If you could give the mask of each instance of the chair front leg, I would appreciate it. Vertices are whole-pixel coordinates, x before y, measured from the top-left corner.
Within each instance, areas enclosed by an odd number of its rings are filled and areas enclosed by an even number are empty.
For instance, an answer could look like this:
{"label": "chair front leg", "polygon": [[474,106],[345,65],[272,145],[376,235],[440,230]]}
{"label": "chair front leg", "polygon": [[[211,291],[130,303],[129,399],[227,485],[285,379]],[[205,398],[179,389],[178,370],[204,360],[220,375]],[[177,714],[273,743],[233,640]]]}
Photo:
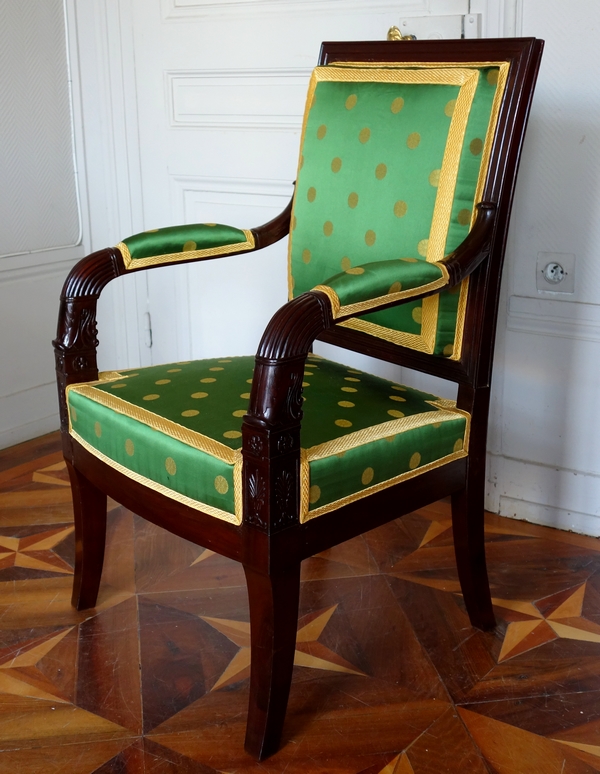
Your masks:
{"label": "chair front leg", "polygon": [[107,516],[107,496],[93,485],[88,479],[67,462],[71,485],[74,513],[76,549],[75,554],[75,568],[72,598],[72,605],[78,610],[84,610],[95,606],[97,599],[103,564],[105,548]]}
{"label": "chair front leg", "polygon": [[251,631],[251,670],[249,707],[245,745],[245,750],[261,761],[276,752],[279,747],[291,684],[296,640],[300,582],[300,563],[278,574],[268,576],[244,565],[248,589]]}

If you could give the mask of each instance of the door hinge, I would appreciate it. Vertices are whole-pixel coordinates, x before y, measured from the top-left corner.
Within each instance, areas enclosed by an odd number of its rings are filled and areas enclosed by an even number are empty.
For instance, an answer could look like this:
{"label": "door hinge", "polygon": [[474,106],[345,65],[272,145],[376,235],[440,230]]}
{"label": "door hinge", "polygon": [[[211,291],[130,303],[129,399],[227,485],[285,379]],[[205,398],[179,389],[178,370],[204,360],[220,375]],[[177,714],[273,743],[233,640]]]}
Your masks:
{"label": "door hinge", "polygon": [[147,348],[152,348],[152,337],[151,316],[149,312],[144,313],[144,343]]}

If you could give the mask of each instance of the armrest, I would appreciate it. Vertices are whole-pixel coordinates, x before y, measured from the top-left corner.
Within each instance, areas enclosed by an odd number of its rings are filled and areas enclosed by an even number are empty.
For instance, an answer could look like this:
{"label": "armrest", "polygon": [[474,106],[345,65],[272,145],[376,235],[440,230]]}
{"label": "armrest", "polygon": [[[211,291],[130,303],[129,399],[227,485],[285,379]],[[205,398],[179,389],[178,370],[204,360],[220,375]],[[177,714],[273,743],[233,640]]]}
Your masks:
{"label": "armrest", "polygon": [[[284,432],[299,426],[302,415],[302,383],[304,363],[314,340],[343,317],[351,316],[358,305],[369,303],[369,309],[382,309],[431,294],[441,287],[450,287],[459,283],[488,257],[495,224],[496,208],[494,204],[482,203],[477,206],[478,214],[470,233],[457,249],[437,264],[417,261],[383,261],[361,267],[363,272],[336,275],[327,286],[320,286],[291,300],[277,311],[266,328],[258,348],[248,415],[244,418],[245,452],[252,455],[251,438],[254,432]],[[348,303],[343,306],[333,284]],[[397,281],[407,283],[398,290],[392,284]],[[356,278],[364,280],[353,287],[352,280]],[[401,271],[404,280],[396,279]]]}
{"label": "armrest", "polygon": [[271,221],[250,231],[244,231],[226,226],[210,226],[206,224],[169,228],[134,236],[121,242],[118,247],[109,248],[90,254],[77,263],[69,273],[61,292],[57,334],[54,344],[61,417],[61,423],[64,427],[67,419],[64,391],[69,383],[91,381],[98,379],[96,351],[98,344],[96,318],[97,301],[102,291],[110,281],[129,272],[150,269],[162,265],[224,257],[243,251],[255,251],[278,241],[289,233],[292,200],[285,210]]}
{"label": "armrest", "polygon": [[255,229],[244,230],[222,224],[210,223],[177,226],[143,232],[124,239],[116,247],[122,255],[124,267],[127,271],[171,264],[226,256],[262,248],[280,239],[288,233],[291,214],[292,200],[285,210],[273,220]]}
{"label": "armrest", "polygon": [[326,294],[329,299],[334,321],[361,314],[405,301],[418,299],[459,283],[469,275],[488,255],[495,219],[496,205],[480,202],[475,223],[469,234],[458,248],[439,262],[435,263],[411,257],[375,262],[351,268],[336,275],[312,290]]}
{"label": "armrest", "polygon": [[255,241],[253,232],[215,223],[177,226],[143,232],[127,238],[118,244],[117,248],[121,253],[126,270],[183,262],[199,260],[238,253],[255,249]]}

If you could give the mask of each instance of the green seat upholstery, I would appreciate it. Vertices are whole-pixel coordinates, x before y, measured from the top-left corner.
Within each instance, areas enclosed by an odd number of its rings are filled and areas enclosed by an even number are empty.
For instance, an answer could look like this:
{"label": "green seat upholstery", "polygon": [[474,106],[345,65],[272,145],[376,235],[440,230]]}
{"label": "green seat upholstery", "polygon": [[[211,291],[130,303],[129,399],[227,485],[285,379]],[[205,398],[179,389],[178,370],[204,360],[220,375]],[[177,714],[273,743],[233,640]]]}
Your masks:
{"label": "green seat upholstery", "polygon": [[[122,472],[176,500],[236,524],[242,523],[241,474],[242,418],[247,410],[254,363],[252,356],[168,364],[130,371],[104,373],[98,382],[72,386],[67,390],[71,433],[87,449]],[[302,459],[301,522],[468,454],[469,415],[456,409],[453,402],[310,355],[306,366],[304,386],[304,416],[301,433]]]}

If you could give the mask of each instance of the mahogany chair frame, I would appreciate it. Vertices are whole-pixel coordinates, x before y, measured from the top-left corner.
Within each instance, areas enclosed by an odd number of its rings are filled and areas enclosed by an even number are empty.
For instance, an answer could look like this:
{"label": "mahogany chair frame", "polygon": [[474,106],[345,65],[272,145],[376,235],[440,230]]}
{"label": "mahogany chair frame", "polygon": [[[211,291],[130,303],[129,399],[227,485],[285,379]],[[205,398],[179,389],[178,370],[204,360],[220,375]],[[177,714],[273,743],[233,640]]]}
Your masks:
{"label": "mahogany chair frame", "polygon": [[[55,350],[64,454],[71,479],[76,527],[76,562],[72,603],[80,610],[96,605],[104,554],[107,495],[144,518],[188,540],[242,563],[247,580],[251,623],[251,675],[246,750],[261,760],[278,750],[290,688],[295,645],[302,560],[436,500],[451,496],[453,533],[458,571],[466,608],[473,626],[491,630],[495,624],[487,576],[484,546],[484,489],[487,429],[493,354],[501,272],[518,163],[543,44],[535,39],[436,41],[432,58],[432,42],[387,42],[323,43],[319,65],[337,61],[414,62],[437,61],[467,62],[510,61],[508,80],[490,160],[490,171],[475,225],[464,242],[445,260],[452,286],[471,276],[462,353],[459,361],[423,354],[335,324],[327,296],[313,290],[285,304],[272,318],[259,344],[248,412],[243,421],[243,524],[236,526],[190,508],[136,482],[100,461],[70,437],[65,392],[66,385],[98,379],[96,305],[101,291],[112,280],[127,273],[120,251],[113,247],[93,253],[75,265],[63,287]],[[458,383],[458,407],[472,414],[469,455],[301,524],[299,518],[300,433],[302,414],[302,378],[305,361],[315,338],[409,368],[424,371]],[[253,231],[257,250],[271,244],[289,234],[291,202],[280,216]]]}

